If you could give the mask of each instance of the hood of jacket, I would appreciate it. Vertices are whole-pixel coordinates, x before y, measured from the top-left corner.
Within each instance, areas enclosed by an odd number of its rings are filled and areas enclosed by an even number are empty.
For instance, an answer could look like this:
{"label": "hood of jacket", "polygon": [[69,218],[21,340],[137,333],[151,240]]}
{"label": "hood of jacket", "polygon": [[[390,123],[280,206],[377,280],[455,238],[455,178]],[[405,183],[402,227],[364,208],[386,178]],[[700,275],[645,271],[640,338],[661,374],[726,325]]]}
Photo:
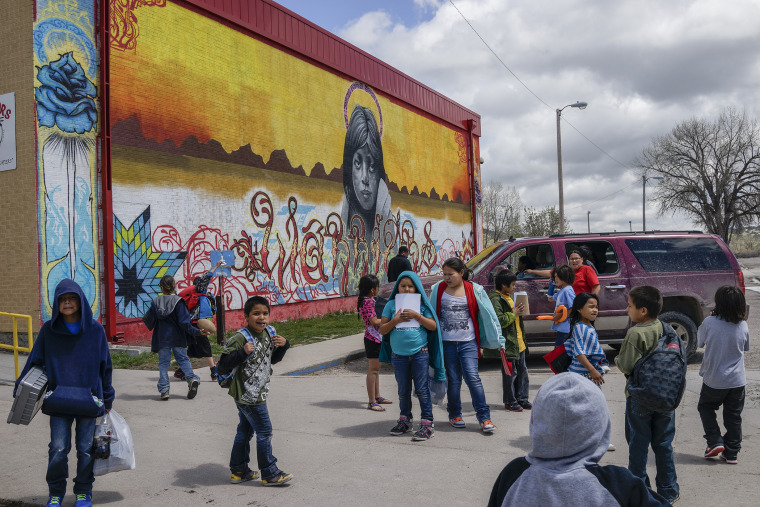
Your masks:
{"label": "hood of jacket", "polygon": [[564,470],[597,463],[608,449],[611,433],[611,424],[609,412],[603,393],[594,383],[577,373],[565,372],[552,377],[543,384],[535,398],[531,416],[530,431],[533,447],[526,459],[533,465],[556,471]]}
{"label": "hood of jacket", "polygon": [[169,317],[178,303],[184,300],[179,296],[174,294],[168,295],[164,295],[160,295],[154,300],[158,319],[165,319]]}
{"label": "hood of jacket", "polygon": [[74,293],[79,297],[80,303],[81,325],[80,333],[85,334],[89,331],[93,320],[92,310],[88,301],[80,286],[71,279],[63,279],[57,286],[54,293],[54,300],[51,306],[52,312],[50,322],[51,327],[57,331],[62,331],[66,328],[63,317],[60,313],[59,306],[59,298],[63,295],[69,293]]}

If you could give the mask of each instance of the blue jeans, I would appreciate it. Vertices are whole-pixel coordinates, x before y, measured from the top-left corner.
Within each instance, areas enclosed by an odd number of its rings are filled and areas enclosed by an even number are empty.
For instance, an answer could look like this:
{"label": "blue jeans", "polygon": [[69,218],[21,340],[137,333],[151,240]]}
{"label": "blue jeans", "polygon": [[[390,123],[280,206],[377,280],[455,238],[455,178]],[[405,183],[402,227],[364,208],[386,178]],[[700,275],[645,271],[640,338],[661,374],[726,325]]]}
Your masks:
{"label": "blue jeans", "polygon": [[261,472],[261,478],[267,480],[277,475],[280,471],[276,464],[277,460],[272,453],[271,441],[273,432],[266,404],[256,405],[241,404],[236,402],[239,418],[239,422],[230,457],[230,469],[232,473],[243,474],[249,471],[250,453],[250,441],[256,434],[256,447],[258,468]]}
{"label": "blue jeans", "polygon": [[519,358],[510,360],[513,366],[513,376],[507,376],[501,367],[503,394],[503,403],[511,405],[517,403],[521,403],[528,402],[529,390],[529,381],[525,355],[525,350],[519,354]]}
{"label": "blue jeans", "polygon": [[490,408],[485,399],[485,395],[481,380],[478,373],[478,348],[476,339],[464,342],[448,341],[443,342],[444,361],[448,383],[447,402],[447,407],[449,419],[461,417],[462,413],[461,397],[460,393],[463,378],[469,389],[477,418],[480,423],[490,419]]}
{"label": "blue jeans", "polygon": [[411,356],[392,354],[392,365],[397,383],[400,408],[400,415],[412,421],[412,402],[411,398],[412,386],[412,380],[414,383],[415,391],[421,407],[421,419],[433,422],[432,403],[429,388],[429,352],[420,351]]}
{"label": "blue jeans", "polygon": [[167,347],[160,349],[158,353],[159,361],[159,380],[157,386],[159,392],[162,393],[169,389],[170,383],[168,373],[168,369],[171,359],[172,351],[179,366],[185,374],[185,379],[189,384],[194,380],[200,380],[200,378],[194,374],[190,361],[187,355],[187,349],[184,347]]}
{"label": "blue jeans", "polygon": [[83,417],[68,417],[50,416],[51,440],[49,446],[49,458],[46,478],[51,496],[65,496],[68,474],[68,454],[71,449],[71,425],[76,420],[75,441],[77,453],[77,474],[74,480],[74,494],[84,494],[91,493],[94,480],[93,469],[94,459],[91,453],[95,428],[95,418]]}
{"label": "blue jeans", "polygon": [[646,484],[650,487],[650,483],[646,470],[647,457],[650,444],[655,455],[656,463],[656,490],[667,500],[671,501],[679,495],[679,490],[673,456],[672,443],[675,433],[675,412],[654,412],[640,406],[632,397],[628,397],[626,401],[625,422],[626,439],[629,446],[629,462],[628,469],[632,474],[645,480]]}
{"label": "blue jeans", "polygon": [[564,343],[570,335],[570,333],[563,332],[557,331],[556,334],[554,347],[556,348]]}

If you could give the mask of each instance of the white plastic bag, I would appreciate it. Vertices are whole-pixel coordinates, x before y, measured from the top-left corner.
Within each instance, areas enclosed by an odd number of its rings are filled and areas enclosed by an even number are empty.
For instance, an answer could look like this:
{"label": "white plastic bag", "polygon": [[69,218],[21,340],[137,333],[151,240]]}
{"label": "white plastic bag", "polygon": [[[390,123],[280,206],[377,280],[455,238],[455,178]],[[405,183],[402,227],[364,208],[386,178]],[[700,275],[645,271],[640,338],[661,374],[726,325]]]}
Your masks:
{"label": "white plastic bag", "polygon": [[438,381],[434,380],[434,371],[431,366],[429,369],[429,388],[432,404],[439,406],[445,409],[447,405],[447,381]]}
{"label": "white plastic bag", "polygon": [[123,417],[114,410],[111,410],[108,415],[112,428],[114,437],[112,438],[110,446],[110,457],[106,459],[94,459],[94,475],[98,476],[117,471],[135,469],[134,446],[130,429]]}

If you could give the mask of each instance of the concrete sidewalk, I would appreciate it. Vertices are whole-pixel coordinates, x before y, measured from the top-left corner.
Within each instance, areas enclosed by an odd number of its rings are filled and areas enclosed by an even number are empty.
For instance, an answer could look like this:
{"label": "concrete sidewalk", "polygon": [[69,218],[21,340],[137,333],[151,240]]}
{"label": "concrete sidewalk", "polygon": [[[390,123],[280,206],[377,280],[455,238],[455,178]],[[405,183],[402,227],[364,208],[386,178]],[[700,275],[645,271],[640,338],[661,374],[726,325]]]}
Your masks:
{"label": "concrete sidewalk", "polygon": [[[364,374],[286,375],[328,365],[360,350],[361,335],[293,348],[276,368],[271,386],[269,408],[274,430],[273,449],[281,469],[294,474],[293,482],[281,488],[263,488],[259,480],[237,485],[229,484],[228,460],[238,418],[233,401],[214,382],[202,381],[197,399],[186,400],[186,383],[172,380],[172,397],[167,403],[157,399],[157,372],[118,370],[113,373],[117,395],[114,407],[129,423],[135,440],[137,468],[96,478],[94,496],[95,503],[130,506],[187,505],[213,504],[226,506],[361,505],[415,504],[420,505],[485,505],[498,472],[513,458],[526,454],[531,447],[528,428],[531,412],[507,413],[501,404],[501,378],[496,366],[486,364],[481,374],[497,429],[493,435],[483,435],[478,428],[467,390],[462,391],[467,429],[455,430],[446,423],[446,411],[435,406],[436,436],[428,442],[412,442],[409,436],[394,437],[387,434],[399,415],[396,402],[381,413],[366,410]],[[738,467],[702,458],[705,445],[696,406],[701,383],[695,371],[690,370],[686,396],[678,410],[675,455],[683,505],[718,505],[730,498],[731,505],[756,505],[760,492],[756,463],[760,462],[760,448],[754,444],[760,425],[760,371],[748,371],[747,401],[744,412],[744,444]],[[0,497],[44,505],[47,495],[45,476],[49,435],[48,418],[40,413],[29,426],[0,425],[2,452],[0,463]],[[606,454],[601,464],[628,465],[623,429],[624,407],[624,377],[614,370],[607,375],[604,390],[613,421],[613,442],[619,450]],[[531,399],[550,374],[537,365],[531,369]],[[394,376],[382,374],[381,381],[382,395],[397,401]],[[12,402],[12,388],[0,385],[0,413],[7,414]],[[70,478],[75,475],[75,451],[70,452]],[[70,485],[64,506],[74,505]],[[6,366],[9,354],[1,354],[0,367]],[[200,370],[201,378],[208,379],[207,369]],[[415,400],[413,412],[417,417],[420,412]]]}

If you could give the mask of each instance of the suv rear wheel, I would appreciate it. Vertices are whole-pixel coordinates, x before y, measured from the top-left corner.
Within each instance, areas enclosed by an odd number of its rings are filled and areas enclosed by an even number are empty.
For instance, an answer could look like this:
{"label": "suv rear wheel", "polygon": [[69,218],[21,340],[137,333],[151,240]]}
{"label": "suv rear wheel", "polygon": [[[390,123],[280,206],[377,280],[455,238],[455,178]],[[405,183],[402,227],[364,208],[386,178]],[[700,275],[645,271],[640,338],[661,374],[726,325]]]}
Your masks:
{"label": "suv rear wheel", "polygon": [[686,349],[687,361],[695,353],[697,346],[697,326],[691,318],[680,312],[671,311],[663,313],[659,316],[659,320],[668,323],[674,330],[679,337],[683,340]]}

